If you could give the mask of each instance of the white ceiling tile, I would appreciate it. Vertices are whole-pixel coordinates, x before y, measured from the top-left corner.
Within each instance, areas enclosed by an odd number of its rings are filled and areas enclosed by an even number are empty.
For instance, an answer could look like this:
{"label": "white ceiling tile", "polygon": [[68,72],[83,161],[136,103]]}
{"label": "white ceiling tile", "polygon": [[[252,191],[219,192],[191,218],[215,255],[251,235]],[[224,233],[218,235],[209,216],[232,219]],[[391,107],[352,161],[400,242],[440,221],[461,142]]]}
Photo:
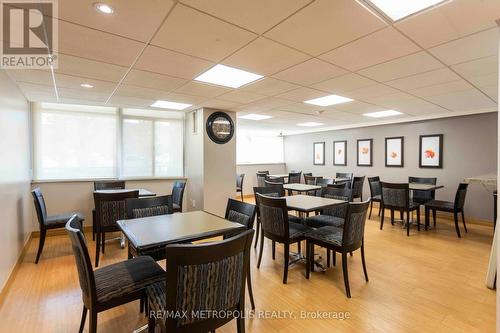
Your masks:
{"label": "white ceiling tile", "polygon": [[467,78],[469,82],[477,87],[497,86],[498,86],[498,74],[489,74],[485,75],[480,75]]}
{"label": "white ceiling tile", "polygon": [[152,0],[130,1],[109,0],[105,1],[108,5],[112,6],[115,11],[112,15],[106,15],[99,12],[94,8],[95,0],[79,0],[77,1],[60,1],[58,5],[58,12],[55,16],[64,20],[126,37],[144,42],[148,42],[151,37],[161,23],[173,4],[172,0]]}
{"label": "white ceiling tile", "polygon": [[499,56],[496,55],[487,57],[466,62],[451,66],[451,68],[457,72],[464,77],[469,79],[477,76],[481,76],[493,74],[494,75],[498,75],[498,70],[499,64],[498,57]]}
{"label": "white ceiling tile", "polygon": [[227,56],[257,37],[257,35],[190,8],[182,5],[177,5],[167,19],[153,39],[152,44],[183,53],[217,62]]}
{"label": "white ceiling tile", "polygon": [[203,102],[207,100],[208,100],[208,98],[201,96],[196,96],[185,94],[178,93],[174,92],[170,92],[166,97],[167,100],[170,101],[184,103],[195,105],[198,105]]}
{"label": "white ceiling tile", "polygon": [[187,83],[189,81],[184,79],[173,77],[166,75],[150,72],[132,69],[127,75],[124,80],[124,83],[132,85],[166,91],[170,91],[175,89]]}
{"label": "white ceiling tile", "polygon": [[489,30],[472,35],[429,49],[430,52],[442,61],[449,65],[451,65],[476,59],[490,56],[498,54],[498,50],[499,36],[497,27]]}
{"label": "white ceiling tile", "polygon": [[100,103],[105,103],[109,95],[108,93],[100,92],[84,91],[80,89],[76,89],[60,88],[58,86],[58,92],[60,99],[77,99],[83,101],[90,104],[95,102]]}
{"label": "white ceiling tile", "polygon": [[212,100],[204,101],[203,103],[203,107],[216,108],[214,109],[229,110],[235,108],[241,105],[241,103],[234,102],[217,99],[210,99]]}
{"label": "white ceiling tile", "polygon": [[388,27],[386,28],[342,46],[320,56],[320,58],[348,69],[354,71],[381,63],[393,59],[419,51],[420,48],[393,28]]}
{"label": "white ceiling tile", "polygon": [[306,54],[300,52],[267,39],[261,37],[251,43],[238,51],[223,61],[223,64],[241,69],[262,75],[271,75],[303,61],[309,58]]}
{"label": "white ceiling tile", "polygon": [[417,96],[424,98],[431,96],[447,94],[449,93],[470,90],[474,88],[474,87],[464,80],[459,80],[457,81],[449,82],[431,86],[423,87],[415,89],[408,91],[410,93]]}
{"label": "white ceiling tile", "polygon": [[386,110],[387,108],[363,102],[357,101],[352,101],[352,102],[335,105],[332,106],[327,108],[327,110],[340,111],[353,113],[360,114],[379,111]]}
{"label": "white ceiling tile", "polygon": [[361,123],[369,121],[374,119],[357,114],[346,112],[330,110],[324,110],[326,111],[321,114],[321,116],[332,120],[343,122],[354,123]]}
{"label": "white ceiling tile", "polygon": [[257,110],[263,110],[276,108],[292,104],[294,102],[287,100],[283,99],[274,97],[265,97],[267,98],[260,99],[256,101],[246,104],[247,108],[251,108]]}
{"label": "white ceiling tile", "polygon": [[55,91],[53,86],[36,84],[30,83],[18,82],[20,83],[17,83],[18,86],[25,95],[44,95],[51,96],[55,97]]}
{"label": "white ceiling tile", "polygon": [[213,63],[197,58],[185,55],[153,46],[148,46],[135,65],[135,69],[140,69],[158,73],[191,80],[214,65]]}
{"label": "white ceiling tile", "polygon": [[276,78],[301,85],[309,85],[348,73],[347,71],[328,63],[315,58],[311,59],[299,64],[273,75]]}
{"label": "white ceiling tile", "polygon": [[119,82],[125,74],[127,70],[127,67],[120,66],[91,60],[73,56],[62,54],[58,54],[58,67],[54,69],[56,73],[64,74],[113,82]]}
{"label": "white ceiling tile", "polygon": [[[55,73],[55,79],[56,85],[58,89],[63,88],[73,89],[75,91],[81,91],[82,94],[88,94],[86,93],[95,94],[99,93],[102,94],[107,94],[107,96],[112,93],[115,87],[116,87],[116,83],[84,78]],[[82,83],[90,84],[95,87],[90,89],[88,88],[84,88],[79,85],[84,84]]]}
{"label": "white ceiling tile", "polygon": [[61,53],[123,66],[130,66],[142,50],[145,44],[115,35],[88,28],[78,25],[59,20],[59,52]]}
{"label": "white ceiling tile", "polygon": [[328,80],[312,85],[312,87],[318,89],[326,91],[333,93],[341,93],[365,87],[376,84],[376,82],[367,78],[366,78],[354,73],[352,73]]}
{"label": "white ceiling tile", "polygon": [[471,89],[471,90],[455,92],[442,95],[428,97],[427,99],[441,106],[449,109],[455,111],[470,111],[484,109],[494,109],[498,107],[497,103],[493,102],[492,100],[476,89]]}
{"label": "white ceiling tile", "polygon": [[355,100],[362,100],[374,97],[386,95],[396,93],[399,91],[383,84],[378,83],[373,85],[353,90],[343,93],[343,96],[348,97]]}
{"label": "white ceiling tile", "polygon": [[221,95],[228,92],[232,91],[232,89],[214,85],[192,81],[176,89],[174,92],[206,97],[211,98]]}
{"label": "white ceiling tile", "polygon": [[498,97],[499,91],[498,86],[496,83],[495,85],[485,86],[481,87],[480,90],[485,93],[491,98],[497,102],[498,104]]}
{"label": "white ceiling tile", "polygon": [[433,57],[422,51],[417,53],[400,58],[384,63],[367,68],[358,72],[359,73],[375,80],[384,82],[432,70],[443,67],[441,63],[433,58]]}
{"label": "white ceiling tile", "polygon": [[182,0],[181,2],[213,15],[222,19],[260,34],[272,27],[311,1],[309,0],[275,0],[271,1],[265,0],[233,0],[229,1],[219,0],[212,2],[204,0]]}
{"label": "white ceiling tile", "polygon": [[315,56],[333,49],[386,26],[387,25],[355,1],[349,0],[317,0],[268,32],[264,35]]}
{"label": "white ceiling tile", "polygon": [[323,110],[326,108],[320,106],[312,105],[304,103],[296,103],[285,106],[280,107],[277,109],[285,111],[302,113],[315,114],[319,114],[319,111]]}
{"label": "white ceiling tile", "polygon": [[35,84],[53,86],[52,76],[51,72],[47,70],[34,70],[24,69],[22,70],[17,69],[13,70],[7,70],[10,76],[17,82],[31,83]]}
{"label": "white ceiling tile", "polygon": [[117,95],[113,95],[108,103],[109,105],[120,106],[138,107],[147,108],[156,101],[154,99],[142,98],[136,97]]}
{"label": "white ceiling tile", "polygon": [[244,104],[256,101],[265,98],[266,96],[249,92],[245,91],[236,90],[231,92],[230,92],[218,97],[220,99]]}
{"label": "white ceiling tile", "polygon": [[272,96],[292,90],[297,88],[300,86],[287,82],[268,77],[262,79],[244,86],[240,90],[252,92],[263,95]]}
{"label": "white ceiling tile", "polygon": [[407,114],[414,114],[416,111],[421,113],[428,109],[431,110],[435,110],[436,106],[433,104],[420,98],[404,93],[400,92],[398,93],[392,94],[368,99],[369,102],[389,109],[393,109],[401,112]]}
{"label": "white ceiling tile", "polygon": [[114,95],[129,97],[139,98],[151,100],[157,100],[166,99],[169,93],[170,92],[147,88],[141,87],[125,84],[121,84],[118,88]]}
{"label": "white ceiling tile", "polygon": [[440,69],[434,70],[406,77],[385,82],[387,84],[396,88],[404,90],[409,90],[448,82],[456,81],[460,79],[458,75],[449,69],[447,68],[442,68]]}
{"label": "white ceiling tile", "polygon": [[422,46],[427,48],[453,40],[480,31],[496,26],[495,19],[500,18],[500,2],[497,0],[482,0],[478,1],[468,0],[452,0],[441,6],[396,23],[396,27]]}
{"label": "white ceiling tile", "polygon": [[277,97],[293,101],[300,102],[328,95],[328,93],[305,87],[303,87],[283,93],[276,96]]}

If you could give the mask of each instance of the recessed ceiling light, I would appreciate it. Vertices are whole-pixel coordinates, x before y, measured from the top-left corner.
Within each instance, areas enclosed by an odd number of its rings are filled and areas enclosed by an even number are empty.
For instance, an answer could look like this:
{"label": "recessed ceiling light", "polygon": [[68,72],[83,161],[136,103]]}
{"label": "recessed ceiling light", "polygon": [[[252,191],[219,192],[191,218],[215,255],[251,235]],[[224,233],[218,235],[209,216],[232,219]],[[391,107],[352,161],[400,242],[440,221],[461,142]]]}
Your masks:
{"label": "recessed ceiling light", "polygon": [[450,0],[420,0],[416,1],[400,0],[365,0],[365,2],[374,6],[384,14],[394,21],[397,21],[416,13],[437,5],[446,2]]}
{"label": "recessed ceiling light", "polygon": [[330,95],[322,97],[313,99],[305,101],[304,102],[304,103],[316,105],[321,106],[327,106],[344,103],[349,102],[354,100],[346,97],[335,95]]}
{"label": "recessed ceiling light", "polygon": [[94,8],[100,12],[106,14],[110,14],[114,13],[114,8],[104,3],[97,2],[99,3],[94,3]]}
{"label": "recessed ceiling light", "polygon": [[243,119],[254,120],[256,121],[268,119],[273,117],[272,116],[256,114],[249,114],[242,116],[241,116],[237,118]]}
{"label": "recessed ceiling light", "polygon": [[304,122],[306,123],[302,123],[296,124],[297,126],[310,127],[325,125],[323,123],[311,122]]}
{"label": "recessed ceiling light", "polygon": [[94,86],[90,84],[86,83],[84,83],[80,84],[81,87],[89,89],[93,88]]}
{"label": "recessed ceiling light", "polygon": [[246,84],[262,78],[263,76],[242,70],[219,64],[213,67],[199,76],[194,79],[198,81],[234,88],[238,88]]}
{"label": "recessed ceiling light", "polygon": [[387,117],[400,115],[404,114],[400,112],[395,110],[386,110],[384,111],[374,112],[368,113],[364,113],[363,115],[368,117],[377,118]]}
{"label": "recessed ceiling light", "polygon": [[190,104],[182,103],[167,101],[159,100],[149,106],[154,107],[168,109],[179,110],[183,110],[193,105]]}

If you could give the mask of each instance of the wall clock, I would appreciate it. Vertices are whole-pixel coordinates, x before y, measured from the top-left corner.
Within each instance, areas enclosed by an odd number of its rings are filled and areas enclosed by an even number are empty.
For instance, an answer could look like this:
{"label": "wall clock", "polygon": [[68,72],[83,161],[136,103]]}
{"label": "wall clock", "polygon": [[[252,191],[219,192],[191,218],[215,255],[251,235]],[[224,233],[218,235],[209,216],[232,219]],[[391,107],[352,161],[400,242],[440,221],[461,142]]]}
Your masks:
{"label": "wall clock", "polygon": [[224,144],[230,141],[234,134],[234,124],[232,119],[229,115],[224,112],[213,112],[208,118],[206,124],[206,130],[208,135],[213,142],[220,144]]}

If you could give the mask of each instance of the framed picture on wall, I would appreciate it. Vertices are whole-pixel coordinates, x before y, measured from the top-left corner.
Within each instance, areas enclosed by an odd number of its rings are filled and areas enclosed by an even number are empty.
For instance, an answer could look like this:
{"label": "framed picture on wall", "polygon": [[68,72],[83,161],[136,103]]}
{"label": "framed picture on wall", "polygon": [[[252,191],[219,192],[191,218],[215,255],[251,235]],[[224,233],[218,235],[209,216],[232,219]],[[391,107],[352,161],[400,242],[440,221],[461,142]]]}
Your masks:
{"label": "framed picture on wall", "polygon": [[404,137],[386,137],[385,140],[385,167],[404,167]]}
{"label": "framed picture on wall", "polygon": [[372,162],[373,152],[372,150],[373,146],[373,139],[358,139],[357,142],[357,166],[372,166]]}
{"label": "framed picture on wall", "polygon": [[338,166],[346,166],[347,164],[347,141],[345,140],[343,141],[334,141],[333,144],[333,152],[334,154],[333,165]]}
{"label": "framed picture on wall", "polygon": [[443,162],[443,134],[435,134],[433,135],[421,135],[419,145],[419,168],[442,168]]}
{"label": "framed picture on wall", "polygon": [[315,142],[313,145],[313,165],[325,165],[325,142]]}

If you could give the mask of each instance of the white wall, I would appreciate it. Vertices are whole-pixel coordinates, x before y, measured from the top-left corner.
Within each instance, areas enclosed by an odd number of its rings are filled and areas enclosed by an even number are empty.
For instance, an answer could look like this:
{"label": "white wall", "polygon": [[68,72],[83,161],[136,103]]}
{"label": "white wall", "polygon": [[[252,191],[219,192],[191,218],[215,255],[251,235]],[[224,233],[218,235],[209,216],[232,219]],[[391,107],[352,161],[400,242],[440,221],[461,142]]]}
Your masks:
{"label": "white wall", "polygon": [[[274,164],[240,164],[236,166],[237,173],[241,173],[245,174],[243,186],[243,195],[253,195],[253,187],[258,186],[257,181],[256,175],[257,171],[263,171],[268,170],[272,174],[282,174],[286,173],[286,167],[285,163],[278,163]],[[239,192],[237,195],[239,196]]]}
{"label": "white wall", "polygon": [[0,70],[0,222],[1,226],[0,237],[0,252],[2,256],[0,262],[0,290],[3,288],[32,230],[31,215],[30,179],[29,114],[29,104],[18,89],[6,74],[4,70]]}
{"label": "white wall", "polygon": [[[188,113],[186,116],[185,122],[184,155],[184,165],[185,177],[189,179],[186,186],[185,201],[186,205],[183,208],[188,211],[203,209],[203,190],[202,192],[204,178],[203,139],[204,141],[203,110],[201,109]],[[193,132],[193,127],[196,122],[196,132]]]}

